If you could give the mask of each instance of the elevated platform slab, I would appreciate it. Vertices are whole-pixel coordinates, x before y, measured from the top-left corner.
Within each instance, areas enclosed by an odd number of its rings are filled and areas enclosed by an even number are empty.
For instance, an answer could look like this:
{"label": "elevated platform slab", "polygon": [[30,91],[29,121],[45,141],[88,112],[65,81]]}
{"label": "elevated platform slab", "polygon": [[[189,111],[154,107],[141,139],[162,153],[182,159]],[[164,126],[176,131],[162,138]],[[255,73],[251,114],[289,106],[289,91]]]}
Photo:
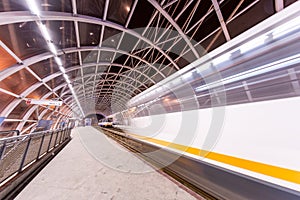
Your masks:
{"label": "elevated platform slab", "polygon": [[[199,197],[191,194],[182,187],[160,173],[155,171],[145,163],[133,155],[122,159],[118,155],[120,151],[131,154],[128,150],[124,148],[92,127],[81,127],[73,130],[72,135],[73,139],[29,184],[15,199],[21,200],[28,199],[33,200],[46,199],[82,199],[121,200],[162,199],[167,200],[182,199],[189,200],[198,199]],[[135,169],[143,169],[144,172],[133,172],[126,166],[129,162],[139,166]],[[116,149],[114,151],[110,149],[110,154],[106,159],[104,153],[108,150],[107,145],[107,140]],[[115,159],[123,164],[114,165],[110,163],[111,159]],[[101,148],[107,149],[101,152]]]}

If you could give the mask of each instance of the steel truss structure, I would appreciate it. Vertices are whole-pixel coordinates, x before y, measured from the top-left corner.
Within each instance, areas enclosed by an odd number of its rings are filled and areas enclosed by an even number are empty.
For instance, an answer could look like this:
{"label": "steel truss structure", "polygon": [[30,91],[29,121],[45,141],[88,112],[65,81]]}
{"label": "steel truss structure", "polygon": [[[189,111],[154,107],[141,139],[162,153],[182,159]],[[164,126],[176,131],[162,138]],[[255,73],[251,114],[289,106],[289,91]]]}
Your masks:
{"label": "steel truss structure", "polygon": [[[197,0],[128,0],[124,1],[112,0],[93,1],[73,0],[61,0],[54,2],[40,0],[15,2],[7,0],[1,0],[0,6],[0,92],[2,97],[0,109],[0,117],[6,117],[0,130],[17,129],[24,133],[28,133],[40,119],[54,119],[56,123],[73,118],[83,118],[90,113],[112,114],[112,110],[122,110],[128,101],[133,97],[198,59],[202,56],[225,43],[263,20],[280,11],[293,2],[281,0],[257,0],[253,1],[243,0],[213,0],[209,1]],[[53,99],[63,101],[63,106],[59,108],[40,105],[28,105],[23,101],[30,98],[45,99]],[[28,6],[26,2],[34,2]]]}

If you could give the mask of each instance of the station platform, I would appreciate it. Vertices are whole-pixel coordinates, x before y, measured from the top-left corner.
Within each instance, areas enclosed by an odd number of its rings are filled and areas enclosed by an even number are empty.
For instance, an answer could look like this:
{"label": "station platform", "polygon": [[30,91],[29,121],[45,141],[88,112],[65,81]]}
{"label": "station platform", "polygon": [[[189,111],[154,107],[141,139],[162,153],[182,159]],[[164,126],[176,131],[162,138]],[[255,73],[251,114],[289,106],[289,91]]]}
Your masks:
{"label": "station platform", "polygon": [[[92,127],[80,127],[72,130],[72,139],[68,145],[29,183],[16,198],[17,200],[31,199],[29,200],[40,199],[93,199],[110,200],[161,199],[168,200],[181,199],[190,200],[202,198],[162,173],[157,171],[146,163],[130,153],[127,149],[121,146],[111,139]],[[110,165],[104,157],[104,162],[101,158],[107,149],[107,141],[114,147],[115,152],[110,150],[110,158],[115,159],[124,164],[124,168],[119,164],[118,166]],[[139,172],[134,170],[131,171],[127,165],[131,163],[138,163]],[[132,156],[123,159],[118,156],[120,150]]]}

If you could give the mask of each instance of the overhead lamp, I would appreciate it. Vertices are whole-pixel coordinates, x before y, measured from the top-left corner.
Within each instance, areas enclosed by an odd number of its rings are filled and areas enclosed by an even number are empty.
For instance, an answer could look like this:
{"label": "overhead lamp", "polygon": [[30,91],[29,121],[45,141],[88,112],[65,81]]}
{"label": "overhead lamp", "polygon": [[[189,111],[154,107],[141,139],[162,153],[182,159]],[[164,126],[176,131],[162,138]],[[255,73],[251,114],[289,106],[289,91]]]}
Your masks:
{"label": "overhead lamp", "polygon": [[28,6],[29,10],[30,8],[31,13],[36,15],[39,16],[40,12],[40,11],[37,5],[35,0],[26,0],[26,2]]}

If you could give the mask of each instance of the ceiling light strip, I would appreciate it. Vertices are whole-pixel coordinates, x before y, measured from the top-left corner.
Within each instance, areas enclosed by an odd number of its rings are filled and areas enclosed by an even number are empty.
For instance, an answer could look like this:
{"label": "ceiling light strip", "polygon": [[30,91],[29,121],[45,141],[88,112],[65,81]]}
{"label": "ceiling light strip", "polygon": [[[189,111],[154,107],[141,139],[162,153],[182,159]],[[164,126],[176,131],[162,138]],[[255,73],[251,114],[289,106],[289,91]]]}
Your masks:
{"label": "ceiling light strip", "polygon": [[[64,78],[74,97],[77,104],[81,111],[83,116],[84,116],[84,113],[82,108],[79,102],[75,92],[72,87],[71,83],[65,69],[61,60],[57,55],[57,50],[51,38],[51,36],[45,24],[43,24],[40,18],[40,11],[37,5],[35,0],[26,0],[26,2],[32,14],[37,15],[38,19],[36,22],[45,40],[46,41],[50,51],[51,51],[54,56],[56,62],[59,67],[60,71],[61,71]],[[76,7],[73,7],[73,12],[75,9],[75,13],[77,13],[76,11]],[[76,6],[76,2],[75,0],[75,4]],[[74,3],[74,1],[71,2]]]}

